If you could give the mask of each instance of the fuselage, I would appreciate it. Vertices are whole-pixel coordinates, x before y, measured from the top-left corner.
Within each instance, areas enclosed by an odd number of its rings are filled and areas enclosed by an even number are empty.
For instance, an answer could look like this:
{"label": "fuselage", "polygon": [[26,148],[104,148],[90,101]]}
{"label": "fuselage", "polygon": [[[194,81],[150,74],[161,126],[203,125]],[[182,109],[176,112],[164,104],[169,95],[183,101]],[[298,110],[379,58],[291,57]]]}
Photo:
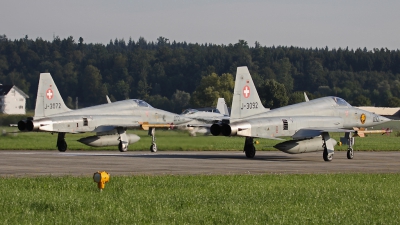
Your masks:
{"label": "fuselage", "polygon": [[210,129],[211,124],[216,123],[217,123],[224,120],[229,121],[229,116],[223,114],[218,111],[212,112],[206,111],[202,111],[195,109],[187,109],[181,114],[180,115],[186,118],[191,121],[186,123],[185,122],[186,126],[179,126],[179,129],[189,131],[192,136],[196,136],[196,133],[208,134],[210,133]]}
{"label": "fuselage", "polygon": [[[355,127],[369,127],[389,121],[389,119],[370,112],[355,108],[342,99],[337,97],[325,97],[275,109],[243,118],[237,119],[232,119],[230,125],[231,129],[225,132],[225,134],[245,136],[271,138],[283,136],[291,136],[301,129],[321,129],[325,128],[330,129],[352,129]],[[253,110],[250,108],[242,107],[241,110]]]}
{"label": "fuselage", "polygon": [[142,125],[169,124],[173,125],[183,123],[189,120],[177,114],[158,109],[152,107],[144,101],[135,99],[121,101],[84,108],[56,114],[42,118],[34,118],[34,128],[38,128],[38,131],[61,132],[89,132],[91,131],[100,132],[108,130],[114,127],[138,127]]}
{"label": "fuselage", "polygon": [[194,124],[210,124],[223,120],[229,120],[229,116],[221,114],[222,113],[217,112],[213,112],[201,111],[194,109],[190,109],[186,110],[180,115],[184,117],[193,120],[189,123]]}

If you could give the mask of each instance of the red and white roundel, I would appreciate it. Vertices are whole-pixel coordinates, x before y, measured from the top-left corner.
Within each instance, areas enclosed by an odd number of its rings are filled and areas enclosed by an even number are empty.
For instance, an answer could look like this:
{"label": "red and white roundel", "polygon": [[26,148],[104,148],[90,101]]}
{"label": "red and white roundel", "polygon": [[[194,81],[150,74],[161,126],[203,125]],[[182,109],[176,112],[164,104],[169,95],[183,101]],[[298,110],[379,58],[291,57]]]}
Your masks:
{"label": "red and white roundel", "polygon": [[50,100],[52,99],[54,95],[52,89],[48,88],[50,89],[47,89],[46,94],[46,98]]}
{"label": "red and white roundel", "polygon": [[245,85],[243,89],[243,95],[246,99],[247,98],[250,96],[250,90],[249,86]]}

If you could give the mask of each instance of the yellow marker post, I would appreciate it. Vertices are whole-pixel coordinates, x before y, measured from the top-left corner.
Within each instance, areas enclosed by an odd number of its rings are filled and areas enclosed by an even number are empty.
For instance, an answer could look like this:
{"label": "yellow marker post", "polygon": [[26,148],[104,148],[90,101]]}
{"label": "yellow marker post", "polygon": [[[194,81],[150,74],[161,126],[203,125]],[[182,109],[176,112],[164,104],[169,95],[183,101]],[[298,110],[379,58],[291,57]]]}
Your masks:
{"label": "yellow marker post", "polygon": [[95,173],[94,172],[93,178],[94,182],[98,183],[98,187],[100,190],[100,192],[103,188],[104,190],[105,185],[109,180],[110,175],[107,172],[103,171],[99,171]]}

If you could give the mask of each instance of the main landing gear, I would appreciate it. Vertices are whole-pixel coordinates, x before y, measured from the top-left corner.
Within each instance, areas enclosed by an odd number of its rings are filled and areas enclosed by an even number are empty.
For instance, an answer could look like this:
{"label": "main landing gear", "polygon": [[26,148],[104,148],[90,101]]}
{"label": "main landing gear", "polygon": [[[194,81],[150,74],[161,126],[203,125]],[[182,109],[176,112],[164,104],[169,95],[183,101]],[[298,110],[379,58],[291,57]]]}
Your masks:
{"label": "main landing gear", "polygon": [[251,137],[246,137],[244,147],[244,151],[247,158],[254,158],[256,151],[256,149],[254,145],[253,138]]}
{"label": "main landing gear", "polygon": [[118,148],[120,152],[126,152],[128,149],[129,142],[128,138],[126,134],[126,130],[124,128],[120,127],[119,128],[118,126],[117,131],[119,135],[119,141],[120,141],[118,145]]}
{"label": "main landing gear", "polygon": [[67,144],[65,140],[65,132],[60,132],[62,133],[58,133],[57,143],[57,147],[60,152],[65,152],[67,149]]}
{"label": "main landing gear", "polygon": [[[331,141],[327,141],[330,139],[329,134],[330,133],[323,133],[322,136],[323,141],[324,141],[323,145],[324,149],[323,154],[323,159],[326,161],[332,161],[334,152],[334,147]],[[348,145],[347,154],[347,158],[349,159],[353,159],[354,155],[353,144],[354,146],[354,137],[352,137],[352,133],[348,132],[346,132],[345,135],[345,137],[340,138],[340,141],[344,144]]]}
{"label": "main landing gear", "polygon": [[155,134],[155,128],[149,128],[148,136],[149,134],[152,138],[152,143],[150,147],[150,151],[153,152],[157,152],[157,148]]}
{"label": "main landing gear", "polygon": [[323,144],[323,149],[324,147],[323,153],[323,157],[324,161],[332,161],[334,152],[334,147],[331,141],[329,141],[330,139],[329,133],[326,132],[322,134]]}
{"label": "main landing gear", "polygon": [[346,132],[344,137],[347,141],[348,148],[347,151],[347,158],[349,159],[353,159],[354,155],[353,144],[354,146],[354,137],[352,137],[352,133],[348,132]]}

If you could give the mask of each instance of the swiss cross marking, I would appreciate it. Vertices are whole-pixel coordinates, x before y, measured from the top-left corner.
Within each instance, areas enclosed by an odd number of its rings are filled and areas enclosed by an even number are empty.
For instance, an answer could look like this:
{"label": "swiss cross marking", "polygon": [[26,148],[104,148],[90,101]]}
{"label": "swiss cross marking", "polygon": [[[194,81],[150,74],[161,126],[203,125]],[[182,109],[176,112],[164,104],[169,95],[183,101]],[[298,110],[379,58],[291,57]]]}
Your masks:
{"label": "swiss cross marking", "polygon": [[52,89],[49,88],[46,92],[46,98],[50,100],[53,98],[53,93]]}
{"label": "swiss cross marking", "polygon": [[250,95],[250,90],[249,86],[245,85],[247,86],[244,86],[243,90],[243,94],[245,98],[248,98]]}

